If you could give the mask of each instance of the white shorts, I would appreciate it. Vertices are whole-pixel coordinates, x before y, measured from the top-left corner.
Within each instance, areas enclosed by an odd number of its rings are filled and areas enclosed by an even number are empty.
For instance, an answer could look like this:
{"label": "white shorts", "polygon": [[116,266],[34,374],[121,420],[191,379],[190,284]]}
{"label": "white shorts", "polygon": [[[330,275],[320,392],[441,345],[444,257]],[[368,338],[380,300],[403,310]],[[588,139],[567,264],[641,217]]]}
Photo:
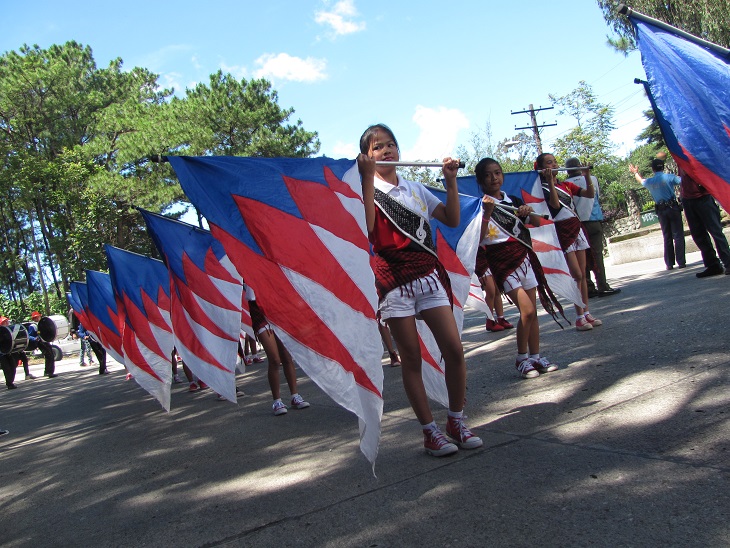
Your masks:
{"label": "white shorts", "polygon": [[443,306],[451,306],[448,295],[434,271],[432,273],[407,284],[396,288],[387,293],[378,306],[382,320],[414,316],[420,319],[420,311]]}
{"label": "white shorts", "polygon": [[578,235],[575,241],[569,247],[564,253],[574,252],[580,250],[590,249],[590,245],[586,238],[582,229],[578,234]]}
{"label": "white shorts", "polygon": [[508,276],[503,285],[503,291],[506,294],[513,290],[521,287],[525,290],[533,289],[539,285],[533,270],[528,256],[526,256],[521,265]]}

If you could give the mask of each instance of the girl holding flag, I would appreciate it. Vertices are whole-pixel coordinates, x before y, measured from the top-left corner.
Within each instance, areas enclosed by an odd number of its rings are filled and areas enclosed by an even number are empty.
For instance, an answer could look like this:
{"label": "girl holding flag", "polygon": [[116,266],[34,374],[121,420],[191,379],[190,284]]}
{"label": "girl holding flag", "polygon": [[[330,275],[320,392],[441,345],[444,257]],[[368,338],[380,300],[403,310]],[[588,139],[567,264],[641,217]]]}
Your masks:
{"label": "girl holding flag", "polygon": [[586,183],[586,188],[584,189],[572,183],[558,181],[556,175],[559,164],[553,155],[549,153],[543,153],[538,156],[535,163],[535,168],[541,171],[541,177],[543,190],[556,230],[571,275],[576,282],[579,288],[584,307],[575,305],[576,317],[575,326],[577,331],[586,331],[602,325],[602,321],[593,317],[590,313],[588,307],[588,290],[586,274],[587,253],[590,253],[590,245],[583,231],[581,223],[574,209],[573,196],[592,198],[596,195],[590,174],[590,168],[582,170]]}
{"label": "girl holding flag", "polygon": [[[550,291],[539,261],[532,248],[530,235],[524,224],[533,210],[518,198],[506,195],[501,189],[504,179],[501,165],[494,159],[484,158],[475,165],[476,180],[484,194],[483,200],[483,217],[481,235],[481,248],[498,288],[505,293],[518,308],[520,315],[516,330],[517,350],[516,369],[521,377],[527,379],[536,377],[540,374],[555,371],[558,367],[540,354],[539,327],[536,304],[536,293],[540,291],[540,300],[548,312],[555,317],[553,305],[562,311],[559,304]],[[516,209],[513,214],[501,205]]]}
{"label": "girl holding flag", "polygon": [[[379,124],[367,128],[360,140],[360,154],[357,159],[361,177],[367,228],[375,256],[373,263],[379,300],[379,313],[390,329],[401,355],[403,385],[410,403],[423,428],[425,452],[438,457],[455,453],[459,449],[474,449],[482,446],[482,440],[470,432],[463,419],[466,385],[466,365],[459,333],[451,307],[451,291],[448,275],[436,256],[429,221],[432,217],[449,226],[457,226],[461,218],[456,177],[459,161],[447,157],[443,163],[447,201],[445,205],[420,184],[402,179],[394,166],[376,165],[376,161],[399,161],[398,144],[391,130],[385,125]],[[446,438],[433,419],[422,376],[422,358],[416,323],[417,316],[424,320],[433,334],[443,357],[449,406],[446,434],[454,443]]]}

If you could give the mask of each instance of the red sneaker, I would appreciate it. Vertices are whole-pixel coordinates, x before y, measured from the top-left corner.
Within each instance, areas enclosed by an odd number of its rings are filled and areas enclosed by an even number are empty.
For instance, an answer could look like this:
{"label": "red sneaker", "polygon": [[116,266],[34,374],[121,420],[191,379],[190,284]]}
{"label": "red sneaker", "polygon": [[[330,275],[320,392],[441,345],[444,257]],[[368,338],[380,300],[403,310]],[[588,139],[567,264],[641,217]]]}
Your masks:
{"label": "red sneaker", "polygon": [[438,457],[446,456],[458,452],[458,447],[454,444],[448,441],[442,432],[437,429],[424,429],[424,447],[427,453],[433,456]]}
{"label": "red sneaker", "polygon": [[397,353],[395,352],[389,352],[390,360],[390,366],[393,367],[397,367],[401,365],[401,362]]}
{"label": "red sneaker", "polygon": [[470,430],[465,425],[462,418],[457,418],[449,416],[446,425],[446,434],[462,449],[474,449],[482,446],[483,442],[480,438],[472,434]]}
{"label": "red sneaker", "polygon": [[196,392],[200,390],[200,387],[195,382],[191,382],[189,386],[189,392]]}
{"label": "red sneaker", "polygon": [[490,332],[497,332],[502,331],[506,328],[505,327],[491,319],[487,319],[486,322],[486,330]]}
{"label": "red sneaker", "polygon": [[208,385],[202,381],[199,380],[198,383],[199,389],[202,390],[207,389],[208,387]]}
{"label": "red sneaker", "polygon": [[497,323],[505,329],[510,329],[514,328],[514,325],[509,322],[506,318],[502,317],[497,319]]}

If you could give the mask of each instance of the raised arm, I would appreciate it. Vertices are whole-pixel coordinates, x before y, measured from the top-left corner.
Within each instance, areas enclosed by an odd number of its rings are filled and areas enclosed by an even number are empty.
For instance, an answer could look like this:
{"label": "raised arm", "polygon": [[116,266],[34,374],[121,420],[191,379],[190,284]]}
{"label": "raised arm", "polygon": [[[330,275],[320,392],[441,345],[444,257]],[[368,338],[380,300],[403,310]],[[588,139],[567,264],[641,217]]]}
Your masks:
{"label": "raised arm", "polygon": [[375,161],[366,155],[361,153],[357,158],[358,168],[361,176],[361,180],[364,206],[366,219],[366,224],[368,233],[373,232],[375,221],[374,186],[375,169],[376,167]]}
{"label": "raised arm", "polygon": [[455,227],[459,225],[460,221],[460,206],[458,192],[458,187],[456,177],[459,167],[459,160],[448,157],[444,159],[442,171],[444,175],[444,185],[446,189],[447,196],[446,205],[441,204],[437,206],[432,215],[435,218],[449,227]]}

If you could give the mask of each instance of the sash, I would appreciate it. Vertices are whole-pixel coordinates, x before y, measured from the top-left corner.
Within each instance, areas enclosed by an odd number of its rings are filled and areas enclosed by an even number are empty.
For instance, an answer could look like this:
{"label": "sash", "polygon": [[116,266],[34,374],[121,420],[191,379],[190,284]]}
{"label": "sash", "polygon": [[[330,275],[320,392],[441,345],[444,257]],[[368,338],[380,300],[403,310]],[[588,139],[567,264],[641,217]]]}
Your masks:
{"label": "sash", "polygon": [[430,224],[423,218],[380,190],[375,189],[374,196],[375,204],[395,228],[411,240],[409,248],[397,251],[382,251],[375,255],[372,264],[376,280],[376,289],[380,300],[392,289],[400,287],[402,293],[408,294],[413,290],[408,286],[411,282],[427,276],[435,270],[436,276],[449,297],[449,301],[453,307],[453,297],[450,280],[448,274],[438,258],[431,234]]}
{"label": "sash", "polygon": [[431,232],[431,228],[429,222],[415,212],[407,208],[385,193],[376,188],[374,192],[374,200],[375,204],[385,216],[402,234],[406,236],[414,243],[422,249],[435,256],[437,255]]}
{"label": "sash", "polygon": [[[575,212],[572,195],[561,188],[557,185],[554,185],[558,195],[559,203],[564,207],[566,207]],[[549,187],[544,184],[542,186],[546,202],[549,202],[550,191]]]}
{"label": "sash", "polygon": [[507,233],[529,249],[532,249],[531,238],[529,231],[521,220],[513,214],[499,207],[499,203],[497,203],[492,213],[491,218],[497,224]]}

